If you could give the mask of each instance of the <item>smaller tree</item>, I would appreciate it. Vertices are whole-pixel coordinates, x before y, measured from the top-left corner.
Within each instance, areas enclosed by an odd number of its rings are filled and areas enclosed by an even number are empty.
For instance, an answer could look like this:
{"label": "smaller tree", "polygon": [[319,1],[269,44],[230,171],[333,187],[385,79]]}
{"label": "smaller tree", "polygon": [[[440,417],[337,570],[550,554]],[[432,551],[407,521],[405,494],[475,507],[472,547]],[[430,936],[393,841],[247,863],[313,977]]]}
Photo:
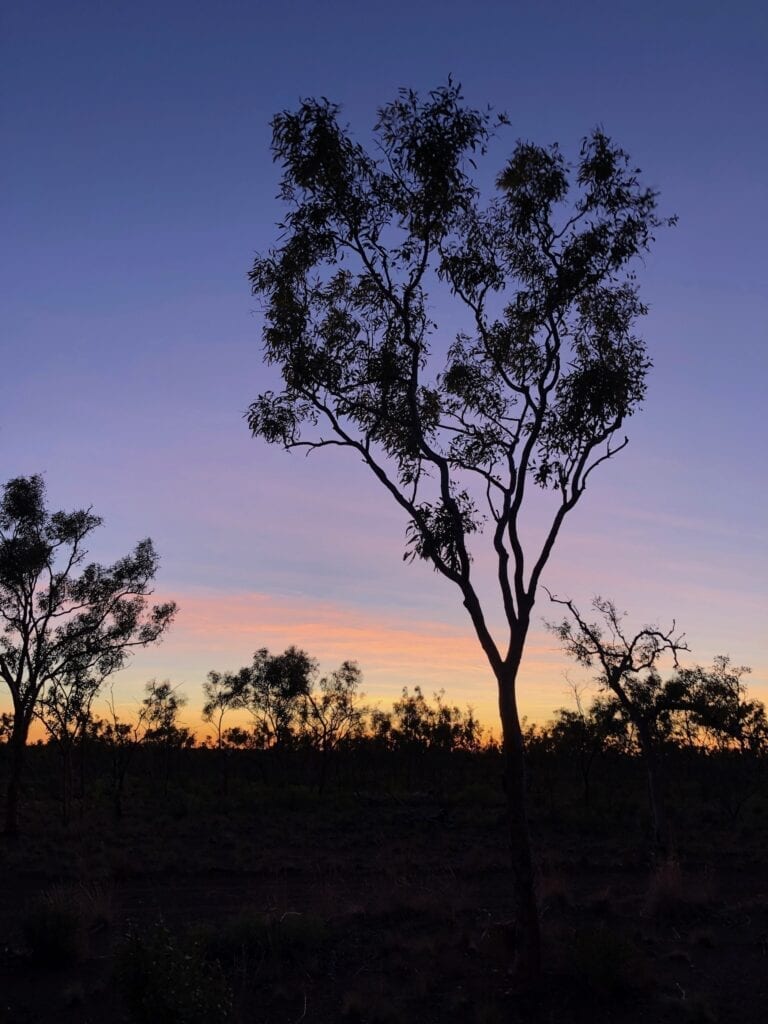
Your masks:
{"label": "smaller tree", "polygon": [[302,730],[320,753],[320,773],[317,788],[322,795],[327,778],[328,761],[332,753],[346,740],[359,737],[363,734],[367,709],[358,702],[363,696],[359,691],[362,675],[359,667],[354,661],[345,661],[338,670],[320,679],[317,687],[310,685],[303,697],[300,713]]}
{"label": "smaller tree", "polygon": [[558,599],[550,593],[550,600],[567,608],[571,616],[558,623],[548,623],[549,628],[558,636],[567,652],[586,668],[599,665],[598,683],[614,695],[622,712],[635,729],[646,772],[655,843],[658,849],[667,854],[672,852],[671,833],[664,799],[662,775],[657,746],[657,726],[669,709],[655,666],[666,651],[671,654],[677,668],[679,652],[689,650],[682,635],[675,635],[675,623],[666,631],[654,625],[645,627],[630,637],[622,623],[624,616],[618,612],[614,603],[598,596],[593,599],[592,606],[602,619],[602,624],[588,622],[571,600]]}
{"label": "smaller tree", "polygon": [[681,670],[665,684],[669,703],[686,711],[694,728],[698,730],[704,746],[724,751],[735,750],[741,753],[757,753],[768,749],[768,726],[764,706],[760,701],[748,699],[743,677],[751,671],[747,666],[734,666],[728,656],[719,655],[709,669],[698,666]]}
{"label": "smaller tree", "polygon": [[205,700],[202,711],[202,718],[205,723],[214,725],[217,750],[221,751],[225,744],[224,738],[225,732],[223,725],[227,712],[238,706],[238,688],[236,678],[229,674],[211,670],[203,684],[203,692]]}
{"label": "smaller tree", "polygon": [[179,713],[187,703],[187,698],[177,692],[179,687],[173,687],[168,680],[160,683],[153,679],[146,684],[146,695],[142,703],[146,725],[143,740],[144,744],[158,751],[162,767],[163,787],[167,791],[174,752],[194,745],[194,738],[189,729],[178,724]]}
{"label": "smaller tree", "polygon": [[124,721],[119,717],[112,689],[107,703],[108,717],[104,723],[100,738],[110,751],[111,759],[111,780],[113,805],[115,816],[119,819],[123,814],[123,798],[128,770],[136,752],[146,733],[148,709],[146,702],[142,703],[137,713],[131,721]]}
{"label": "smaller tree", "polygon": [[302,706],[317,671],[317,663],[304,651],[292,646],[279,655],[271,655],[266,647],[256,651],[251,665],[242,669],[238,673],[224,675],[222,682],[222,692],[231,706],[246,710],[254,720],[255,733],[260,739],[260,745],[266,748],[281,748],[289,746],[294,742],[301,718]]}
{"label": "smaller tree", "polygon": [[591,800],[591,773],[596,760],[603,754],[609,737],[615,737],[623,731],[624,723],[617,720],[617,708],[613,697],[598,696],[586,707],[582,698],[582,690],[576,685],[572,686],[575,702],[575,709],[559,708],[547,730],[551,741],[553,751],[560,752],[577,762],[582,783],[582,795],[585,806],[589,807]]}
{"label": "smaller tree", "polygon": [[142,540],[131,553],[108,566],[86,562],[86,540],[103,522],[89,509],[51,512],[46,505],[44,480],[39,476],[14,478],[3,486],[0,510],[0,674],[10,691],[13,705],[13,728],[11,738],[11,765],[6,804],[6,832],[13,835],[18,829],[18,805],[29,728],[43,693],[75,681],[83,693],[98,690],[106,678],[124,666],[130,650],[156,642],[168,628],[176,612],[176,603],[167,602],[149,607],[147,603],[159,563],[151,539]]}
{"label": "smaller tree", "polygon": [[722,655],[715,658],[714,664],[708,668],[698,666],[680,670],[664,684],[667,701],[675,709],[674,722],[676,730],[688,743],[695,742],[701,752],[716,760],[715,787],[720,803],[730,818],[736,819],[749,798],[763,788],[768,762],[768,720],[765,707],[760,701],[748,698],[743,678],[751,670],[747,667],[733,665],[729,657]]}
{"label": "smaller tree", "polygon": [[83,775],[82,762],[83,752],[82,747],[89,732],[93,733],[94,721],[91,707],[99,689],[98,683],[92,678],[63,676],[51,680],[41,697],[35,713],[58,748],[61,757],[62,813],[64,821],[68,821],[73,789],[73,762],[76,749],[80,746],[81,764],[81,784]]}
{"label": "smaller tree", "polygon": [[153,679],[146,684],[146,696],[142,702],[147,726],[144,739],[147,744],[156,744],[165,748],[176,747],[188,745],[191,735],[189,729],[178,724],[179,711],[188,703],[187,697],[177,692],[178,687],[172,687],[168,679],[161,683]]}
{"label": "smaller tree", "polygon": [[415,686],[412,693],[404,686],[400,699],[394,702],[391,715],[387,723],[387,716],[380,714],[377,720],[379,733],[385,727],[393,745],[445,751],[464,750],[478,750],[481,744],[482,728],[470,707],[464,712],[458,706],[446,704],[444,690],[433,694],[433,705],[425,697],[420,686]]}

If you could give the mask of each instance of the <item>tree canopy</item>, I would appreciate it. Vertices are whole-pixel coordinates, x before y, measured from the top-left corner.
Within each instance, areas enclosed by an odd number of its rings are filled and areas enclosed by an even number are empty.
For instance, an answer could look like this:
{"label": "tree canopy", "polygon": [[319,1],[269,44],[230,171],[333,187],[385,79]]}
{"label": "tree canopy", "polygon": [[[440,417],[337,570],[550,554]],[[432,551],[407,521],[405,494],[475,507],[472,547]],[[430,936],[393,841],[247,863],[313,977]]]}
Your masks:
{"label": "tree canopy", "polygon": [[[379,110],[369,149],[355,139],[332,102],[310,98],[273,118],[272,154],[282,169],[280,197],[286,208],[278,246],[256,258],[249,279],[263,304],[265,360],[280,371],[282,387],[260,393],[248,410],[251,433],[289,449],[346,448],[362,460],[407,515],[405,558],[424,559],[458,588],[499,688],[518,934],[515,973],[529,980],[539,972],[540,942],[526,804],[524,742],[517,709],[516,682],[538,585],[566,515],[581,498],[594,471],[625,446],[624,423],[643,401],[651,360],[634,324],[646,311],[635,282],[634,264],[651,246],[654,229],[673,221],[657,214],[657,192],[643,184],[628,155],[599,127],[583,139],[577,159],[569,162],[557,146],[518,141],[496,180],[499,192],[484,200],[476,183],[477,163],[506,118],[468,106],[453,81],[423,97],[407,89]],[[506,635],[494,636],[473,575],[472,544],[489,524]],[[537,515],[538,535],[523,542],[522,518],[530,486],[555,497],[547,513]]]}
{"label": "tree canopy", "polygon": [[86,540],[103,522],[92,510],[49,511],[42,476],[17,477],[4,484],[0,506],[0,676],[10,690],[13,706],[12,743],[15,763],[8,786],[7,827],[12,832],[16,827],[16,807],[23,749],[42,694],[48,693],[48,709],[85,704],[107,677],[122,667],[131,649],[155,643],[168,628],[177,610],[174,602],[147,605],[159,561],[150,538],[140,541],[132,552],[109,565],[87,562]]}
{"label": "tree canopy", "polygon": [[[280,113],[273,121],[273,152],[283,171],[281,196],[287,208],[279,247],[256,259],[250,281],[265,305],[265,358],[281,369],[284,388],[259,395],[247,416],[253,433],[290,448],[338,445],[354,449],[408,514],[408,555],[426,559],[461,588],[479,630],[484,632],[471,579],[470,536],[490,521],[499,562],[498,582],[510,625],[527,615],[541,573],[565,514],[579,499],[593,470],[626,443],[619,431],[643,398],[650,360],[633,324],[646,310],[638,295],[631,264],[651,245],[653,230],[665,221],[656,214],[656,192],[642,185],[628,155],[599,128],[583,140],[578,160],[570,165],[558,147],[519,142],[498,179],[501,194],[483,203],[471,172],[501,119],[464,105],[458,86],[452,83],[422,98],[408,90],[380,110],[374,131],[375,150],[367,151],[341,122],[339,107],[325,100],[305,100],[297,111]],[[529,566],[518,529],[528,482],[555,492],[559,505]],[[468,330],[436,324],[429,290],[448,289]]]}

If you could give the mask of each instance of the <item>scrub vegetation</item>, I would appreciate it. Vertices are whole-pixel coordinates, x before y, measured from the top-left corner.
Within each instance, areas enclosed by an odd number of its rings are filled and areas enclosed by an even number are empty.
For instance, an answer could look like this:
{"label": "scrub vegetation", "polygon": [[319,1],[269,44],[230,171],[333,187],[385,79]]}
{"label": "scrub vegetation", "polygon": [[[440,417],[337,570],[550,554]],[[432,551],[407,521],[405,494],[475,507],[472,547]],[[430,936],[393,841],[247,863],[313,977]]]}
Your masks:
{"label": "scrub vegetation", "polygon": [[[132,722],[120,722],[111,701],[90,704],[69,764],[74,782],[64,815],[61,750],[54,737],[30,745],[22,833],[4,845],[5,883],[0,918],[0,976],[4,1021],[265,1022],[397,1022],[744,1021],[762,1021],[768,904],[763,867],[768,838],[768,727],[765,711],[744,689],[744,671],[722,658],[709,668],[679,669],[666,679],[647,673],[647,703],[654,700],[653,733],[675,845],[674,856],[659,853],[642,746],[633,717],[609,688],[598,687],[590,701],[583,692],[543,726],[524,724],[532,831],[540,867],[536,887],[545,962],[542,987],[511,999],[510,955],[516,939],[504,841],[503,751],[485,735],[471,711],[412,687],[388,708],[372,707],[360,692],[361,672],[351,661],[326,677],[306,652],[291,648],[277,656],[263,650],[240,673],[211,673],[204,692],[225,707],[224,721],[206,705],[202,740],[178,721],[185,697],[169,683],[151,682]],[[0,771],[8,771],[11,748],[0,744]],[[346,722],[330,740],[320,722]]]}

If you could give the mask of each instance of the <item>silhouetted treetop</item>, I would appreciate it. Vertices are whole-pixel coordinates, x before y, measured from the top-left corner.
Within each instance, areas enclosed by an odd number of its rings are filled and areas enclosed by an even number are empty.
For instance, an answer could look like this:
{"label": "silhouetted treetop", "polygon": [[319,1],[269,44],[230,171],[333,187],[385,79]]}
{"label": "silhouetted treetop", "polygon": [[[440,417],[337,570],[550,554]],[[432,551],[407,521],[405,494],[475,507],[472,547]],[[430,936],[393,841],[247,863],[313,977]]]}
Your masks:
{"label": "silhouetted treetop", "polygon": [[[250,274],[254,292],[264,298],[266,358],[282,368],[284,390],[261,394],[248,411],[251,431],[286,447],[340,445],[355,448],[410,514],[409,553],[426,558],[456,582],[470,573],[466,538],[485,521],[470,481],[480,482],[480,500],[501,532],[515,526],[526,478],[560,492],[562,505],[570,507],[580,495],[593,468],[624,444],[611,439],[644,396],[649,359],[632,323],[646,311],[637,294],[630,263],[648,248],[654,228],[666,222],[656,215],[656,192],[643,186],[626,153],[598,129],[585,139],[574,167],[557,148],[519,142],[498,181],[502,194],[483,204],[470,172],[498,123],[489,112],[467,108],[456,85],[451,83],[423,98],[408,90],[380,110],[374,130],[375,156],[366,151],[339,119],[339,108],[325,100],[305,100],[296,112],[282,112],[273,120],[273,154],[284,170],[280,195],[288,206],[280,247],[257,259]],[[441,280],[475,325],[432,350],[439,326],[432,320],[427,292]]]}
{"label": "silhouetted treetop", "polygon": [[7,800],[6,827],[12,833],[17,827],[18,791],[29,727],[43,694],[47,695],[46,709],[60,719],[72,715],[78,706],[87,707],[105,678],[123,666],[131,649],[157,642],[170,625],[177,610],[174,601],[149,605],[159,560],[150,538],[140,541],[132,552],[109,565],[87,562],[86,540],[103,521],[88,508],[70,512],[48,510],[42,476],[13,478],[4,485],[0,502],[0,677],[10,690],[13,706],[13,763]]}

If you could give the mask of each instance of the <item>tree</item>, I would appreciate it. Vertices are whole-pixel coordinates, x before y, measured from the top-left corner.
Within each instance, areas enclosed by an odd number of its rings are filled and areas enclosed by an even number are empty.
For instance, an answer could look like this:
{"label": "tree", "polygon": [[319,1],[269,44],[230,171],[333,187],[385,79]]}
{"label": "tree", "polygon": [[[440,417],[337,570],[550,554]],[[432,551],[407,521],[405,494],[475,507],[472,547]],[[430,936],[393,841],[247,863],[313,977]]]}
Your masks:
{"label": "tree", "polygon": [[602,619],[602,624],[588,622],[571,600],[563,600],[550,595],[552,601],[567,608],[570,615],[559,624],[550,624],[550,628],[560,639],[567,653],[585,667],[599,666],[598,683],[615,696],[618,709],[634,727],[646,772],[655,843],[661,852],[669,856],[672,852],[672,838],[664,799],[662,775],[658,752],[661,729],[667,730],[671,707],[656,667],[659,660],[666,651],[671,655],[677,668],[679,652],[689,650],[682,635],[675,635],[675,623],[665,631],[654,625],[644,627],[632,636],[627,633],[622,623],[624,616],[618,612],[614,603],[598,596],[593,599],[592,606]]}
{"label": "tree", "polygon": [[260,746],[281,748],[292,745],[300,719],[303,699],[311,688],[313,678],[317,671],[317,663],[304,651],[292,646],[279,655],[273,655],[265,648],[256,651],[251,665],[224,677],[224,685],[230,689],[232,706],[244,709],[252,716]]}
{"label": "tree", "polygon": [[138,747],[145,737],[148,726],[147,721],[149,709],[145,699],[131,722],[121,720],[118,714],[113,689],[107,702],[108,717],[103,726],[101,738],[110,752],[111,770],[111,783],[114,813],[119,820],[123,814],[123,798],[127,773]]}
{"label": "tree", "polygon": [[[81,776],[82,785],[84,776],[84,743],[90,731],[92,737],[96,725],[92,712],[92,706],[100,685],[98,678],[65,675],[51,680],[41,694],[35,712],[59,750],[61,757],[62,785],[62,811],[64,823],[68,821],[72,795],[73,755],[76,748],[80,746]],[[81,785],[81,796],[85,788]]]}
{"label": "tree", "polygon": [[617,725],[616,707],[613,700],[600,696],[593,700],[589,707],[584,706],[581,689],[576,685],[572,685],[576,709],[559,708],[548,728],[553,750],[575,755],[582,781],[583,800],[586,807],[590,806],[590,777],[595,760],[603,753],[609,736],[614,737],[623,730],[624,723]]}
{"label": "tree", "polygon": [[188,698],[178,692],[178,687],[173,687],[168,679],[161,683],[153,679],[147,683],[145,689],[146,695],[142,702],[142,718],[146,725],[144,736],[144,743],[155,745],[167,751],[175,747],[188,746],[192,737],[188,728],[179,725],[178,720],[179,713],[187,705]]}
{"label": "tree", "polygon": [[[643,186],[627,155],[599,129],[584,140],[575,166],[569,165],[557,147],[518,142],[498,179],[500,195],[483,204],[470,173],[503,118],[467,107],[456,84],[450,83],[423,98],[407,90],[380,110],[374,130],[375,150],[367,151],[340,122],[336,104],[308,98],[296,111],[279,113],[272,122],[274,159],[282,166],[281,197],[287,207],[279,246],[255,260],[250,276],[254,293],[263,301],[265,360],[281,370],[283,390],[263,392],[251,405],[247,417],[252,434],[290,449],[316,450],[331,446],[347,449],[365,464],[408,517],[406,558],[422,558],[457,588],[497,683],[502,729],[517,935],[515,972],[521,981],[532,980],[540,971],[540,940],[532,853],[525,804],[524,742],[517,707],[516,682],[540,579],[567,514],[578,503],[594,471],[627,445],[620,429],[644,397],[649,358],[632,325],[645,311],[634,281],[632,262],[649,248],[658,225],[656,192]],[[505,630],[494,637],[473,574],[472,543],[488,522]],[[538,537],[524,544],[523,514],[530,485],[548,492],[553,501]],[[432,319],[438,297],[455,305],[454,340],[447,342]]]}
{"label": "tree", "polygon": [[163,785],[163,792],[167,793],[171,770],[171,762],[175,751],[194,746],[194,736],[188,728],[179,724],[179,713],[187,704],[187,697],[183,695],[167,680],[160,683],[153,679],[146,684],[145,690],[146,695],[142,702],[143,720],[145,724],[143,743],[158,753],[162,771]]}
{"label": "tree", "polygon": [[202,710],[202,720],[209,724],[213,724],[216,731],[216,748],[221,751],[224,745],[224,718],[228,711],[237,706],[237,686],[229,675],[214,671],[210,671],[203,685],[203,692],[205,700]]}
{"label": "tree", "polygon": [[400,699],[394,702],[391,714],[378,713],[375,729],[380,733],[386,732],[392,745],[449,752],[456,750],[478,751],[481,745],[482,729],[470,707],[464,712],[458,707],[445,703],[444,690],[433,694],[434,706],[425,698],[421,688],[418,684],[411,693],[407,687],[403,688]]}
{"label": "tree", "polygon": [[719,655],[709,669],[699,666],[680,669],[664,686],[666,699],[673,712],[673,727],[689,746],[694,742],[703,753],[716,756],[715,792],[730,818],[735,819],[749,799],[764,788],[768,747],[768,718],[765,707],[759,700],[748,698],[743,676],[751,671],[747,667],[734,665],[728,656]]}
{"label": "tree", "polygon": [[694,730],[700,734],[704,746],[721,750],[736,750],[742,753],[760,753],[768,747],[768,726],[764,705],[758,700],[748,698],[743,676],[751,671],[747,666],[734,666],[728,656],[722,655],[716,657],[710,669],[699,666],[678,670],[677,674],[665,684],[667,700],[671,707],[686,713]]}
{"label": "tree", "polygon": [[0,675],[11,692],[13,708],[10,773],[6,805],[6,833],[18,832],[18,805],[29,728],[44,690],[76,681],[83,693],[97,690],[106,678],[122,667],[131,649],[155,643],[169,627],[177,607],[172,601],[149,607],[147,601],[158,566],[158,557],[150,539],[142,540],[132,552],[108,566],[86,562],[86,541],[102,522],[90,509],[52,512],[47,508],[44,482],[40,476],[14,478],[4,485],[0,507],[0,616],[4,625],[0,639]]}
{"label": "tree", "polygon": [[325,788],[329,756],[345,741],[362,736],[367,709],[358,702],[363,695],[359,692],[362,674],[356,662],[346,661],[338,669],[327,676],[323,676],[315,687],[311,679],[300,706],[300,722],[304,733],[320,753],[320,773],[318,781],[318,790],[321,795]]}

